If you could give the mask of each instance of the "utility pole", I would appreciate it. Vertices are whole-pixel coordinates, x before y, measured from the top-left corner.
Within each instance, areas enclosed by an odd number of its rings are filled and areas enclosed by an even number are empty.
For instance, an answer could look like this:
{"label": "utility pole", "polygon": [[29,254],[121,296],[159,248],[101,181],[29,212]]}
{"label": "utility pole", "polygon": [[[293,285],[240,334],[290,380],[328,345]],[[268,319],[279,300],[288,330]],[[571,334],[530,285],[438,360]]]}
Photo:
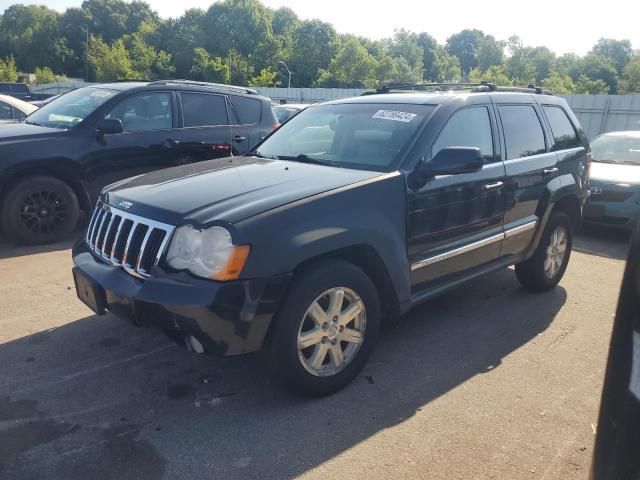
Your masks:
{"label": "utility pole", "polygon": [[88,24],[85,29],[86,35],[85,56],[85,81],[89,83],[89,29]]}

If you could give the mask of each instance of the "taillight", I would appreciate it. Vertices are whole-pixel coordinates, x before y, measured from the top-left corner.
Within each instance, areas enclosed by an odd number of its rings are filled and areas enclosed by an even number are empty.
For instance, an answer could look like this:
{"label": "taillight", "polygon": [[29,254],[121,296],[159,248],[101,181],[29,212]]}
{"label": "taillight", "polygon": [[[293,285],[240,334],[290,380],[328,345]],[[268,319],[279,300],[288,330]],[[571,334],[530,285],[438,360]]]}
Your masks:
{"label": "taillight", "polygon": [[278,123],[274,124],[273,123],[272,128],[273,130],[278,129],[280,126],[280,124]]}

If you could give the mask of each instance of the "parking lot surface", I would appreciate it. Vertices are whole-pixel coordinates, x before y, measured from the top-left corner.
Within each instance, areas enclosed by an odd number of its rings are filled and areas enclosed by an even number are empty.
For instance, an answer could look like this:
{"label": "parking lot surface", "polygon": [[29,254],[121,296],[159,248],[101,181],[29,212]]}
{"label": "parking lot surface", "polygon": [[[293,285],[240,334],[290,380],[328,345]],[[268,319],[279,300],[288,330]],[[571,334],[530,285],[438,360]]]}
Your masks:
{"label": "parking lot surface", "polygon": [[384,330],[379,345],[361,376],[342,392],[322,400],[300,399],[277,388],[265,375],[258,356],[223,358],[200,356],[186,352],[156,331],[136,328],[111,315],[96,317],[76,299],[71,274],[70,242],[37,248],[0,245],[0,479],[263,479],[310,478],[548,479],[587,478],[610,332],[623,271],[627,236],[590,229],[577,237],[569,267],[559,287],[547,294],[530,294],[520,287],[511,268],[483,278],[423,305]]}

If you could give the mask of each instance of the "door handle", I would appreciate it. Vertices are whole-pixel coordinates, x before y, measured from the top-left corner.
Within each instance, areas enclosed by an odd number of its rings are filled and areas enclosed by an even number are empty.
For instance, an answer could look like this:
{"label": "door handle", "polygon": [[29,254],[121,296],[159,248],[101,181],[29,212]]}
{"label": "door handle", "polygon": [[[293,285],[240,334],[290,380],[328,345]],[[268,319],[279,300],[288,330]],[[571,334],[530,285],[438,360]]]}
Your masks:
{"label": "door handle", "polygon": [[165,142],[165,146],[168,148],[173,148],[179,145],[180,145],[180,141],[172,139],[167,139]]}
{"label": "door handle", "polygon": [[247,137],[245,136],[236,135],[233,137],[233,141],[237,143],[240,143],[246,140]]}
{"label": "door handle", "polygon": [[501,188],[504,184],[501,180],[497,182],[483,185],[482,187],[482,191],[490,191],[495,190]]}
{"label": "door handle", "polygon": [[556,167],[553,167],[549,168],[543,169],[542,174],[544,176],[548,176],[552,174],[557,172],[559,169]]}

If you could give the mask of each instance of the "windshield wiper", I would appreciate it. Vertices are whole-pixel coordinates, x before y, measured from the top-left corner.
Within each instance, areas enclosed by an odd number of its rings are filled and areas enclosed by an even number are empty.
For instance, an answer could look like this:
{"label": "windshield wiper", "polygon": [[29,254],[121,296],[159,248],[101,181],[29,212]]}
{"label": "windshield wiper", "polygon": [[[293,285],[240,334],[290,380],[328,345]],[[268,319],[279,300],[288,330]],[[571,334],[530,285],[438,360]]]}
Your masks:
{"label": "windshield wiper", "polygon": [[264,159],[276,159],[276,157],[268,156],[265,155],[260,153],[257,151],[252,151],[247,153],[248,156],[251,156]]}
{"label": "windshield wiper", "polygon": [[297,161],[301,163],[305,163],[321,165],[330,166],[335,166],[334,162],[325,161],[317,159],[310,157],[305,154],[300,154],[296,156],[282,155],[278,155],[276,158],[280,160],[284,160]]}

